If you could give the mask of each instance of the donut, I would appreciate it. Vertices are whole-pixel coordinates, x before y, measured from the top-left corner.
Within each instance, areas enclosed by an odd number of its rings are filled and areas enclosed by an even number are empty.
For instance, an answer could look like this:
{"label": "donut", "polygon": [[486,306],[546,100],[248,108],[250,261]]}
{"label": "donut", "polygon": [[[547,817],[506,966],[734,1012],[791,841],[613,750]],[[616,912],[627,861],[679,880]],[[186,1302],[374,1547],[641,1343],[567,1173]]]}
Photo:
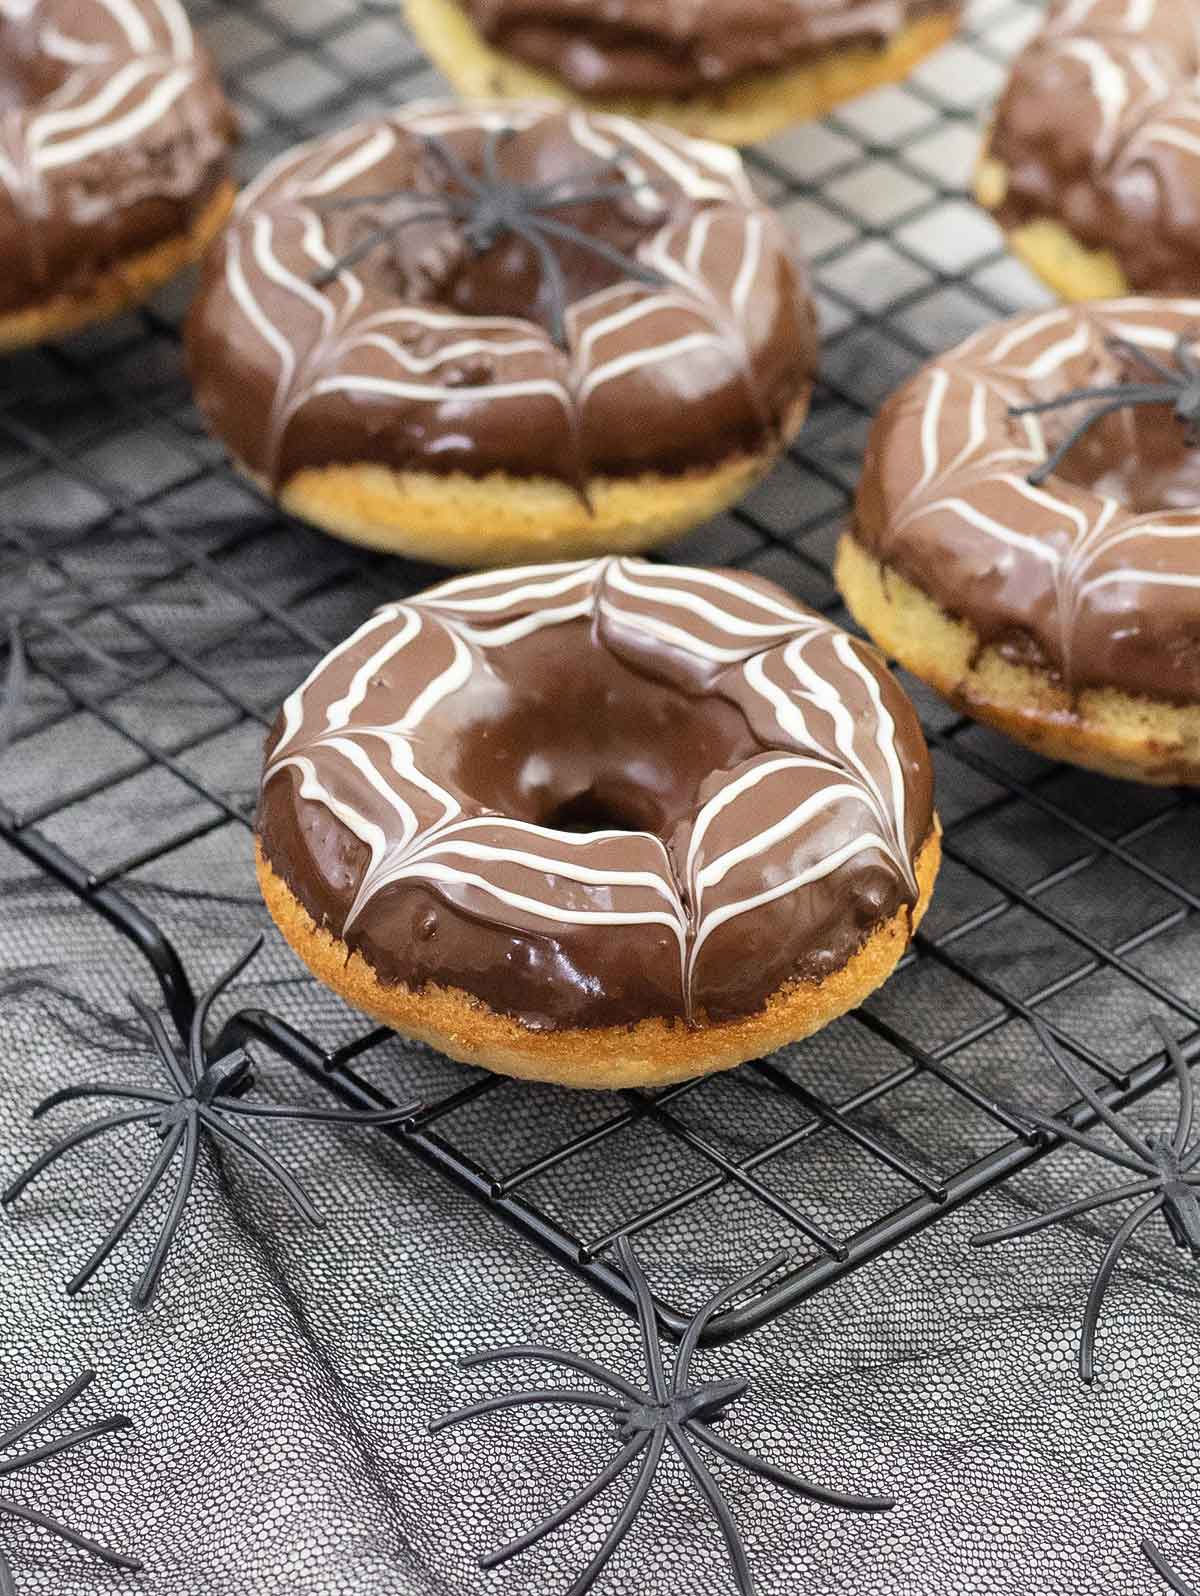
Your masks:
{"label": "donut", "polygon": [[1045,755],[1113,775],[1155,784],[1200,783],[1200,349],[1200,299],[1129,298],[1057,309],[996,324],[925,367],[883,406],[870,441],[852,529],[840,543],[835,574],[852,614],[881,647],[961,709]]}
{"label": "donut", "polygon": [[199,407],[242,469],[298,516],[350,540],[443,564],[476,566],[642,549],[716,514],[770,468],[805,417],[816,360],[815,319],[805,273],[783,223],[757,200],[733,151],[626,120],[543,104],[516,106],[419,105],[301,147],[275,163],[239,202],[233,224],[208,257],[186,337]]}
{"label": "donut", "polygon": [[848,98],[900,79],[956,31],[961,0],[610,0],[600,7],[587,0],[406,0],[410,27],[434,62],[462,94],[470,96],[548,96],[664,123],[686,133],[742,145],[757,142],[798,121],[821,116]]}
{"label": "donut", "polygon": [[1054,0],[1044,27],[1018,57],[999,104],[976,178],[976,197],[997,217],[1016,253],[1061,296],[1071,301],[1125,296],[1134,291],[1192,293],[1200,282],[1200,11],[1193,0]]}
{"label": "donut", "polygon": [[230,170],[233,120],[205,54],[177,0],[0,0],[0,308],[0,350],[11,350],[74,331],[140,303],[200,254],[225,220],[235,196]]}
{"label": "donut", "polygon": [[891,973],[926,908],[940,857],[928,754],[912,707],[875,652],[756,576],[613,557],[464,575],[381,610],[323,661],[285,703],[268,738],[257,825],[259,883],[275,923],[313,973],[356,1007],[460,1061],[571,1086],[601,1088],[665,1083],[732,1066],[809,1034],[859,1002]]}

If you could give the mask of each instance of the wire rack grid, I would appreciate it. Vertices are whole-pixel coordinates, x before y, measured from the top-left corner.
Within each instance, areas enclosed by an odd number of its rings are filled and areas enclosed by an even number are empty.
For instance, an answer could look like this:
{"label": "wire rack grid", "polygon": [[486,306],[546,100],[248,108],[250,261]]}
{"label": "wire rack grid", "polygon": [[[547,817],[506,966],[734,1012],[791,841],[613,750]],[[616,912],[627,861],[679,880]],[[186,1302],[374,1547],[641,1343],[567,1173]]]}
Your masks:
{"label": "wire rack grid", "polygon": [[[1200,1033],[1200,828],[1190,795],[1116,784],[1040,760],[963,719],[910,680],[937,764],[946,859],[934,908],[895,978],[861,1010],[802,1045],[733,1073],[656,1092],[568,1094],[440,1064],[337,1006],[308,1031],[261,1008],[244,1011],[230,1030],[266,1043],[353,1103],[420,1100],[398,1138],[417,1155],[628,1306],[628,1286],[607,1258],[618,1234],[634,1235],[655,1279],[664,1328],[678,1334],[693,1273],[739,1274],[782,1246],[790,1264],[711,1324],[708,1340],[733,1338],[832,1282],[1050,1150],[1007,1105],[1031,1102],[1088,1123],[1086,1106],[1056,1100],[1026,1022],[1035,1011],[1118,1103],[1155,1088],[1167,1071],[1144,1020],[1159,1011],[1190,1047]],[[250,896],[249,841],[262,735],[289,686],[376,604],[426,585],[434,571],[343,546],[283,517],[238,481],[198,424],[179,353],[186,283],[135,317],[0,363],[0,614],[21,631],[30,668],[19,721],[0,760],[0,833],[25,861],[63,884],[142,947],[180,1024],[194,1001],[182,959],[157,910],[207,871],[231,873]],[[1011,55],[1040,18],[1035,0],[969,0],[963,34],[909,79],[749,153],[759,188],[796,228],[813,267],[824,330],[823,374],[810,421],[786,462],[739,507],[666,550],[666,559],[731,564],[772,577],[807,602],[845,621],[828,573],[873,409],[923,358],[992,319],[1042,300],[965,192],[980,125]],[[246,173],[298,139],[390,103],[442,90],[387,0],[192,0],[243,120]]]}

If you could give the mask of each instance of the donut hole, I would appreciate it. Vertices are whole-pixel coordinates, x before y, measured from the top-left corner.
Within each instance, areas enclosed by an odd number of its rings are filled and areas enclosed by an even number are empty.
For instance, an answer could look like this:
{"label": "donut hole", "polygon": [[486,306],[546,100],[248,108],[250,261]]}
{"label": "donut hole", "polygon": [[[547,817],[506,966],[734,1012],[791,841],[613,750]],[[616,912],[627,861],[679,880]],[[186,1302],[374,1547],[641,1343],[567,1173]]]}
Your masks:
{"label": "donut hole", "polygon": [[634,814],[626,807],[594,791],[586,791],[566,800],[541,817],[540,823],[549,829],[584,834],[603,831],[639,832],[648,829],[645,816]]}
{"label": "donut hole", "polygon": [[716,771],[728,770],[763,751],[738,707],[715,692],[695,691],[643,675],[596,641],[587,622],[572,622],[539,632],[503,650],[486,682],[447,702],[430,737],[444,751],[446,777],[478,808],[556,830],[650,832],[668,841],[680,821],[699,808],[701,789]]}

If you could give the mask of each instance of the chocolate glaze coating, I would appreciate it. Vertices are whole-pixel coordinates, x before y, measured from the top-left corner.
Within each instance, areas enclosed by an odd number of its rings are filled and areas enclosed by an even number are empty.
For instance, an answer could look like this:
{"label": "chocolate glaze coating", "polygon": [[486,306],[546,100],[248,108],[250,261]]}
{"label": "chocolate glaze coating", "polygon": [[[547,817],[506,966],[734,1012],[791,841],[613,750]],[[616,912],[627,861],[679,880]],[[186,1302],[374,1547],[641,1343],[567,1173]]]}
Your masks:
{"label": "chocolate glaze coating", "polygon": [[932,826],[931,767],[912,707],[875,654],[767,582],[743,575],[609,559],[460,578],[381,612],[321,665],[285,705],[269,739],[257,829],[265,857],[317,922],[366,957],[382,980],[460,987],[534,1028],[629,1025],[652,1015],[698,1023],[754,1013],[791,978],[818,979],[842,967],[873,930],[918,896],[913,863]]}
{"label": "chocolate glaze coating", "polygon": [[1113,250],[1132,288],[1193,293],[1200,282],[1200,9],[1190,0],[1055,0],[1044,28],[1018,57],[996,113],[989,152],[1008,169],[1008,193],[996,214],[1006,229],[1047,216],[1058,220],[1087,247]]}
{"label": "chocolate glaze coating", "polygon": [[233,121],[209,62],[177,0],[8,0],[0,6],[0,260],[0,312],[21,310],[56,293],[78,289],[117,262],[189,230],[228,174]]}
{"label": "chocolate glaze coating", "polygon": [[1146,378],[1135,361],[1106,344],[1113,335],[1127,339],[1168,364],[1179,337],[1200,330],[1200,300],[1132,299],[1055,310],[1000,323],[931,363],[886,403],[872,436],[859,495],[856,536],[876,557],[902,574],[1010,659],[1048,671],[1071,688],[1108,687],[1185,705],[1200,700],[1200,457],[1167,407],[1122,410],[1100,422],[1040,488],[1025,481],[1090,408],[1085,404],[1037,416],[1013,417],[1009,409],[1085,387]]}
{"label": "chocolate glaze coating", "polygon": [[772,70],[851,45],[883,45],[922,14],[959,10],[959,0],[752,0],[612,0],[600,7],[591,0],[462,0],[467,13],[489,43],[529,65],[554,73],[580,95],[611,98],[625,95],[677,97],[714,88],[754,72]]}
{"label": "chocolate glaze coating", "polygon": [[[808,387],[817,362],[815,324],[805,273],[784,225],[755,197],[734,152],[639,123],[538,104],[487,107],[423,104],[304,146],[277,161],[242,197],[233,225],[210,254],[187,334],[196,398],[214,430],[249,469],[280,484],[305,467],[376,462],[399,469],[554,477],[578,486],[589,476],[667,472],[716,463],[767,447]],[[477,172],[489,130],[515,128],[498,153],[507,178],[535,184],[588,170],[628,148],[629,191],[562,215],[662,275],[662,287],[648,286],[564,242],[555,247],[568,287],[567,349],[557,347],[546,328],[541,274],[529,244],[510,236],[474,257],[457,226],[440,220],[407,226],[321,289],[312,280],[396,210],[328,206],[356,195],[445,190],[447,171],[422,145],[421,135],[438,135]]]}

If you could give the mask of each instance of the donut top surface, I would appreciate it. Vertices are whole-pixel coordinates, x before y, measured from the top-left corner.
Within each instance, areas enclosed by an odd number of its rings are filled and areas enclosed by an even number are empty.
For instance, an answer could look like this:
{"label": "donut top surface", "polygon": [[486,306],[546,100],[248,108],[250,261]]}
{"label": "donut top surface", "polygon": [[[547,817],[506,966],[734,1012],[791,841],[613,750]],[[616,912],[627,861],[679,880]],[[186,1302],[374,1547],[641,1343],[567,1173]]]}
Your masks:
{"label": "donut top surface", "polygon": [[913,861],[932,828],[931,770],[913,708],[874,652],[768,583],[739,573],[608,559],[470,575],[383,609],[326,659],[285,703],[268,743],[258,831],[265,857],[318,923],[364,955],[381,979],[461,988],[536,1028],[629,1024],[650,1016],[697,1021],[751,1014],[793,977],[820,978],[842,967],[873,930],[918,896]]}
{"label": "donut top surface", "polygon": [[1046,216],[1058,218],[1087,246],[1113,249],[1133,289],[1194,292],[1200,279],[1200,9],[1193,0],[1055,0],[1044,29],[1019,56],[996,116],[990,150],[1008,169],[1008,193],[998,215],[1007,226]]}
{"label": "donut top surface", "polygon": [[[279,483],[306,467],[375,461],[400,469],[552,477],[577,485],[589,475],[665,471],[724,460],[744,447],[759,449],[785,419],[816,365],[816,340],[806,278],[783,224],[755,197],[735,152],[621,118],[521,102],[500,106],[421,104],[302,147],[282,157],[244,194],[230,230],[210,255],[188,329],[190,363],[198,398],[214,429],[253,472]],[[481,251],[469,246],[461,224],[421,209],[420,196],[465,192],[456,161],[477,181],[485,169],[490,147],[504,180],[574,194],[577,184],[604,191],[594,203],[564,205],[548,221],[581,228],[615,258],[607,260],[557,234],[539,243],[508,233]],[[546,296],[559,273],[567,304],[563,345],[552,334]],[[646,280],[631,277],[617,256],[631,261]]]}
{"label": "donut top surface", "polygon": [[0,0],[0,293],[0,310],[23,308],[53,292],[79,287],[117,260],[186,230],[226,174],[233,121],[210,67],[178,0]]}
{"label": "donut top surface", "polygon": [[1098,422],[1039,486],[1029,482],[1083,418],[1101,407],[1102,400],[1083,401],[1037,415],[1013,416],[1013,408],[1052,400],[1075,390],[1158,380],[1137,349],[1182,379],[1176,360],[1181,337],[1195,352],[1200,331],[1200,300],[1128,299],[1049,311],[996,324],[929,365],[885,404],[872,437],[859,498],[856,535],[863,544],[1015,661],[1050,670],[1070,688],[1111,687],[1184,704],[1200,700],[1200,453],[1167,405],[1120,408]]}
{"label": "donut top surface", "polygon": [[591,0],[463,0],[467,12],[488,41],[528,64],[555,73],[579,94],[606,97],[624,94],[672,97],[700,91],[752,72],[772,69],[846,45],[886,43],[919,14],[958,9],[958,0],[746,0],[612,0],[600,7]]}

